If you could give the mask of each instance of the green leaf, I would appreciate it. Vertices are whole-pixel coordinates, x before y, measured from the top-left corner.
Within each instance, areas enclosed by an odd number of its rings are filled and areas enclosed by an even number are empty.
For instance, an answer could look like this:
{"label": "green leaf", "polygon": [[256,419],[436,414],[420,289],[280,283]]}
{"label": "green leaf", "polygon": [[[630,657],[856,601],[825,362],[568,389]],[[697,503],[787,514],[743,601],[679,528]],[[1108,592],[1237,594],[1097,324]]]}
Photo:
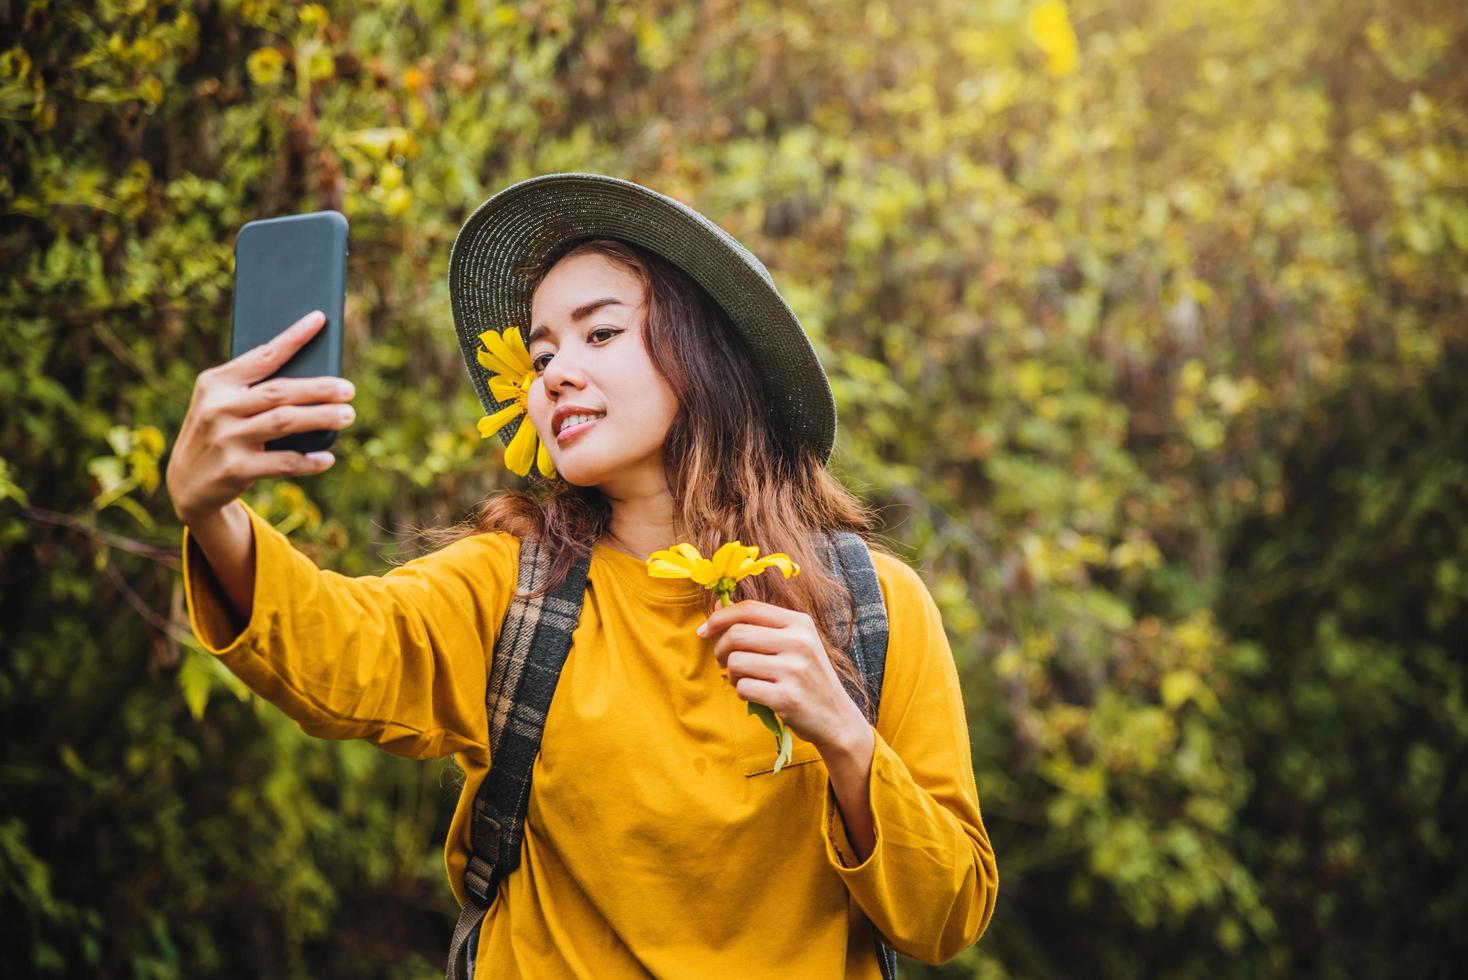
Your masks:
{"label": "green leaf", "polygon": [[747,702],[747,713],[758,716],[767,728],[772,732],[775,739],[777,755],[774,772],[778,772],[791,756],[793,749],[793,738],[790,728],[767,706],[753,702]]}
{"label": "green leaf", "polygon": [[752,701],[747,703],[747,714],[757,715],[767,728],[777,736],[781,733],[782,724],[773,711],[767,706]]}
{"label": "green leaf", "polygon": [[4,458],[0,456],[0,500],[15,499],[23,505],[29,505],[29,499],[25,491],[10,479],[11,468],[9,463]]}
{"label": "green leaf", "polygon": [[137,501],[130,497],[124,496],[117,498],[113,503],[133,516],[145,530],[152,531],[156,529],[156,524],[152,517]]}
{"label": "green leaf", "polygon": [[211,672],[199,654],[185,656],[180,666],[177,677],[179,686],[190,713],[196,721],[201,720],[208,701],[212,685]]}
{"label": "green leaf", "polygon": [[778,738],[779,750],[773,772],[778,773],[783,766],[788,763],[793,752],[793,734],[788,726],[784,726],[783,730]]}

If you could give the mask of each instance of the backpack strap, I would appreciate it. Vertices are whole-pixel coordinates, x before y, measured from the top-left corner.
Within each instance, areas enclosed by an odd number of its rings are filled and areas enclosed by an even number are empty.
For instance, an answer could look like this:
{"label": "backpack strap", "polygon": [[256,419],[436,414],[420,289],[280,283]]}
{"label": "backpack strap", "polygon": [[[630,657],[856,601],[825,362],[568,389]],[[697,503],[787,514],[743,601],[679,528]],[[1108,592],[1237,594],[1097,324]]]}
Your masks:
{"label": "backpack strap", "polygon": [[[847,653],[857,666],[864,680],[869,704],[868,721],[875,726],[882,688],[889,635],[887,612],[874,565],[864,539],[850,530],[830,533],[828,541],[820,543],[827,563],[843,579],[852,596],[855,613],[855,623]],[[897,973],[896,951],[874,927],[879,966],[883,980],[895,980]],[[843,607],[835,610],[839,628],[844,628],[851,618],[851,612]],[[855,701],[860,702],[844,677],[843,684]]]}
{"label": "backpack strap", "polygon": [[[846,651],[858,668],[864,680],[869,703],[869,722],[875,724],[883,681],[888,639],[888,624],[885,604],[872,560],[864,540],[853,531],[837,531],[821,546],[826,562],[839,577],[843,579],[852,596],[856,620],[851,641]],[[837,627],[844,628],[851,619],[848,609],[836,608]],[[860,702],[848,681],[845,685],[855,701]]]}
{"label": "backpack strap", "polygon": [[[589,567],[590,555],[582,555],[561,585],[536,601],[522,596],[543,584],[550,570],[550,552],[539,539],[525,538],[521,545],[517,596],[512,600],[496,643],[487,692],[491,766],[476,794],[471,820],[471,853],[463,876],[467,900],[452,936],[446,980],[472,980],[474,951],[480,927],[502,877],[517,868],[529,796],[531,769],[539,748],[548,709],[579,618]],[[851,531],[838,531],[818,540],[818,549],[851,591],[855,609],[855,625],[847,652],[861,672],[868,697],[870,723],[875,724],[883,680],[888,637],[886,609],[870,554],[863,539]],[[882,978],[896,979],[896,953],[879,933],[876,942]],[[841,628],[851,617],[848,609],[834,611]],[[859,701],[848,680],[842,680],[850,695]]]}
{"label": "backpack strap", "polygon": [[580,556],[563,582],[540,598],[526,598],[549,578],[551,550],[540,540],[526,536],[521,542],[517,592],[510,604],[495,645],[486,697],[491,765],[475,796],[470,823],[471,849],[463,880],[467,899],[452,935],[446,980],[462,980],[473,975],[472,943],[497,890],[499,880],[518,866],[533,763],[539,751],[546,716],[579,619],[590,563],[589,553]]}

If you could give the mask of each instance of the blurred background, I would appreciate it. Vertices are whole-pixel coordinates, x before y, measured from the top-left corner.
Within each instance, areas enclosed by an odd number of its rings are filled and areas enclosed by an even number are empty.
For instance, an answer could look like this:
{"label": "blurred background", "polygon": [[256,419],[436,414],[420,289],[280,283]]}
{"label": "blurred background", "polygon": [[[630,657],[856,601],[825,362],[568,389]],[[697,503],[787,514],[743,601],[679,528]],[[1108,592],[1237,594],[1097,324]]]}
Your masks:
{"label": "blurred background", "polygon": [[1468,950],[1468,316],[1468,13],[1459,1],[746,2],[292,3],[275,0],[0,3],[0,966],[4,976],[435,977],[457,912],[441,859],[458,773],[450,761],[414,764],[364,744],[312,741],[198,650],[182,607],[178,525],[159,476],[199,371],[228,358],[233,236],[248,219],[335,207],[352,221],[345,363],[359,413],[323,477],[256,484],[247,499],[323,567],[375,575],[423,550],[416,528],[449,524],[513,478],[498,442],[481,440],[445,292],[449,245],[469,211],[508,182],[554,170],[597,170],[641,181],[701,209],[761,255],[815,341],[840,405],[836,472],[883,511],[884,537],[918,568],[941,606],[965,689],[978,782],[1002,877],[997,911],[982,942],[940,967],[902,960],[904,977],[1448,976]]}

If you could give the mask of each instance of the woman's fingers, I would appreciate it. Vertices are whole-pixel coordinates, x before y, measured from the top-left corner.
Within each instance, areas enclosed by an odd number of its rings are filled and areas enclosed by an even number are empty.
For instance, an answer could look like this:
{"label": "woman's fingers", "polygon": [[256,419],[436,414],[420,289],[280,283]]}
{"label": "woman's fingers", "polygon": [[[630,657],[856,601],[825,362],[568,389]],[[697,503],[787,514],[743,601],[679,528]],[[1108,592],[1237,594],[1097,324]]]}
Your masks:
{"label": "woman's fingers", "polygon": [[780,606],[758,600],[746,599],[726,607],[720,606],[711,613],[705,623],[697,632],[702,636],[711,636],[735,623],[744,622],[767,627],[782,627],[795,622],[802,614]]}
{"label": "woman's fingers", "polygon": [[240,384],[249,384],[268,377],[289,360],[319,329],[325,322],[325,314],[318,310],[303,316],[269,341],[218,366],[212,370],[218,377]]}
{"label": "woman's fingers", "polygon": [[334,455],[326,450],[305,454],[292,450],[266,451],[251,454],[244,465],[245,471],[242,476],[251,482],[268,477],[310,475],[322,472],[334,464]]}
{"label": "woman's fingers", "polygon": [[254,416],[273,408],[285,405],[312,405],[324,403],[348,402],[354,395],[354,388],[348,380],[329,377],[298,378],[276,377],[253,385],[237,393],[231,400],[230,409],[234,414],[245,417]]}
{"label": "woman's fingers", "polygon": [[266,451],[263,444],[292,433],[342,429],[353,421],[354,413],[348,402],[354,393],[350,383],[335,377],[297,378],[273,377],[319,330],[326,320],[321,310],[303,316],[265,344],[199,374],[187,414],[170,454],[165,480],[177,514],[185,523],[208,518],[246,491],[253,482],[264,477],[308,475],[325,471],[335,460],[328,452],[305,454],[293,451]]}
{"label": "woman's fingers", "polygon": [[325,404],[321,405],[285,405],[267,410],[236,423],[233,435],[253,447],[289,434],[322,430],[339,430],[349,425],[356,415],[351,405]]}
{"label": "woman's fingers", "polygon": [[770,681],[778,681],[791,669],[796,666],[793,656],[788,654],[769,654],[740,650],[736,650],[728,656],[725,666],[728,679],[732,683],[743,677],[752,677]]}
{"label": "woman's fingers", "polygon": [[792,649],[794,638],[786,629],[761,626],[740,622],[731,626],[718,636],[713,648],[715,659],[722,665],[733,650],[744,650],[768,654],[773,654]]}

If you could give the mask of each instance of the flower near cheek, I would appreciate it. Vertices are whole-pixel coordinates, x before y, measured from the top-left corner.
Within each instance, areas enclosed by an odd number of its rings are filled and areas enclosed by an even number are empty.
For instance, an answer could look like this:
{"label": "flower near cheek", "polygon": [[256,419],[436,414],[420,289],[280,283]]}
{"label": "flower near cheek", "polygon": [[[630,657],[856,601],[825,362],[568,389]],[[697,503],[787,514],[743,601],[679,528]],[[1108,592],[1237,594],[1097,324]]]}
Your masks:
{"label": "flower near cheek", "polygon": [[547,448],[541,441],[528,416],[528,393],[535,379],[535,374],[529,353],[517,326],[508,326],[501,333],[491,330],[480,333],[479,339],[483,347],[476,352],[479,363],[490,372],[489,389],[495,400],[511,402],[507,406],[480,419],[477,425],[482,438],[490,438],[517,417],[525,416],[506,450],[505,461],[507,468],[518,475],[527,476],[533,459],[542,476],[554,479],[556,472]]}
{"label": "flower near cheek", "polygon": [[[721,545],[711,558],[704,558],[693,544],[680,543],[654,553],[646,559],[649,576],[668,579],[686,578],[715,592],[722,606],[732,605],[731,595],[740,580],[761,573],[768,568],[777,568],[787,580],[799,572],[799,566],[783,553],[773,553],[762,558],[758,557],[759,547],[745,546],[738,540]],[[747,714],[758,716],[774,736],[777,752],[773,772],[777,774],[793,753],[793,737],[790,729],[768,706],[751,701],[747,705]]]}

